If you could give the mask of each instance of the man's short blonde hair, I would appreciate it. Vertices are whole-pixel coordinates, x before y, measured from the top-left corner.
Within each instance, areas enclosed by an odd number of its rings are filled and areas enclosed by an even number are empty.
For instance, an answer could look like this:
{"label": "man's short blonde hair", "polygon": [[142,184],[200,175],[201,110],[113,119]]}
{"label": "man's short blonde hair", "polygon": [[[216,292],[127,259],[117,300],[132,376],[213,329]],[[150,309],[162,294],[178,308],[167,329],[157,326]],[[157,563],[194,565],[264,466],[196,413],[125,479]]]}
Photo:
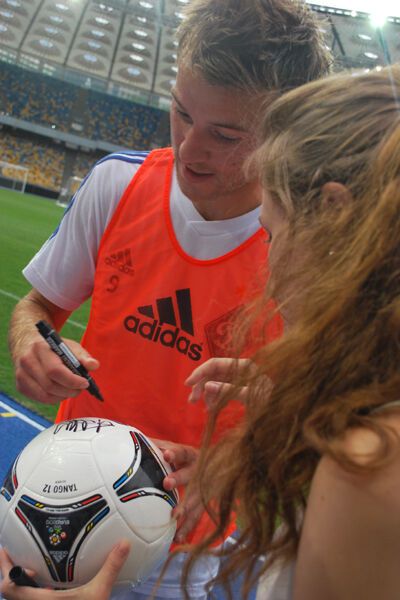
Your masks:
{"label": "man's short blonde hair", "polygon": [[328,73],[332,62],[330,53],[324,42],[317,17],[305,3],[297,0],[192,0],[185,10],[185,17],[178,30],[178,63],[193,68],[198,68],[206,80],[212,84],[257,92],[269,90],[287,90],[319,78]]}

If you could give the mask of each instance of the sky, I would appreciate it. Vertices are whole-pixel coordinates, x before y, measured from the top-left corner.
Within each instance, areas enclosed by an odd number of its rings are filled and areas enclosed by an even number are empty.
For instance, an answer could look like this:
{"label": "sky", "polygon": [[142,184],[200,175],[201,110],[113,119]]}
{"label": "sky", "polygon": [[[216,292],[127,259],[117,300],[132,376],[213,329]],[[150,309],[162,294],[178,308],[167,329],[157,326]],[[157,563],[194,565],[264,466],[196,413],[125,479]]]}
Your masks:
{"label": "sky", "polygon": [[400,0],[329,0],[315,1],[307,0],[310,4],[326,6],[333,8],[352,10],[373,14],[379,13],[385,16],[400,17]]}

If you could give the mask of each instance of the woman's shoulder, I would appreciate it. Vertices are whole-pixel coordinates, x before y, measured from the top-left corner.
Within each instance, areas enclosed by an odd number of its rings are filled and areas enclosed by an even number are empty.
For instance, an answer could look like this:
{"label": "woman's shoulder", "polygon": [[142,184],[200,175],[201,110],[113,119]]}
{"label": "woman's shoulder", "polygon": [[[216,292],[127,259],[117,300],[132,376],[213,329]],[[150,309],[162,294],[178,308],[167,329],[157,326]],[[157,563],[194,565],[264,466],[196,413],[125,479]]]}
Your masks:
{"label": "woman's shoulder", "polygon": [[[400,406],[388,406],[383,410],[373,412],[373,418],[377,427],[373,429],[362,427],[352,428],[346,431],[345,435],[334,443],[334,449],[346,458],[348,462],[338,460],[327,454],[322,456],[315,473],[311,488],[312,494],[318,496],[323,495],[327,489],[333,491],[333,497],[339,489],[343,500],[348,499],[348,510],[352,505],[352,501],[360,502],[360,494],[367,493],[366,499],[371,493],[376,501],[383,500],[389,510],[389,505],[400,514]],[[357,510],[356,503],[353,508]]]}
{"label": "woman's shoulder", "polygon": [[373,457],[378,455],[381,451],[385,451],[385,439],[389,440],[391,447],[390,457],[386,465],[389,466],[393,460],[400,460],[400,402],[393,402],[382,406],[370,413],[376,428],[362,427],[349,428],[342,438],[338,439],[335,443],[335,447],[346,455],[357,466],[365,466],[370,462]]}
{"label": "woman's shoulder", "polygon": [[[393,442],[387,460],[379,461],[372,467],[367,464],[382,449],[379,428],[375,431],[362,428],[349,429],[341,440],[337,440],[334,450],[349,458],[354,468],[328,454],[323,455],[315,472],[308,497],[297,560],[293,597],[297,600],[311,600],[330,597],[346,599],[397,598],[400,581],[398,558],[400,551],[400,410],[392,408],[373,415],[374,420],[388,431]],[[381,587],[384,580],[385,588]]]}

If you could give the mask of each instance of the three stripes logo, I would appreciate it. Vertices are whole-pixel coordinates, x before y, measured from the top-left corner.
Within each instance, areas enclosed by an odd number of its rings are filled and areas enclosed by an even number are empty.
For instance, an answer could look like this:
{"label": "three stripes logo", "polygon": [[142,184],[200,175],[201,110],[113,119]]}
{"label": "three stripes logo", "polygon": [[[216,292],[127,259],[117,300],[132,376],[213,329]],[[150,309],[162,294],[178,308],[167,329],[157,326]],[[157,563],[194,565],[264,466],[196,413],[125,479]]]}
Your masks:
{"label": "three stripes logo", "polygon": [[134,277],[135,271],[132,266],[132,261],[131,252],[129,248],[114,253],[106,257],[105,260],[106,264],[116,269],[121,272]]}
{"label": "three stripes logo", "polygon": [[199,361],[203,350],[202,345],[192,341],[194,330],[190,292],[189,288],[177,290],[173,296],[156,299],[155,305],[144,305],[137,308],[138,315],[128,315],[124,320],[124,326],[130,332],[148,340],[176,350],[194,361]]}

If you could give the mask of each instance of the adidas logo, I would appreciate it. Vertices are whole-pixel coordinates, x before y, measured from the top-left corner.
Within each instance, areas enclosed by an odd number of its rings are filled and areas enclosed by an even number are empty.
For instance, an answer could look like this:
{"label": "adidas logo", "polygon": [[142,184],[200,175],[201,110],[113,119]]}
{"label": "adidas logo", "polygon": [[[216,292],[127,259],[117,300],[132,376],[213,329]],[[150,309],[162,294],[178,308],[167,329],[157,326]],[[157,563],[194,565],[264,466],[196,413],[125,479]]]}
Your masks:
{"label": "adidas logo", "polygon": [[[201,344],[193,343],[191,339],[184,334],[185,333],[192,337],[194,336],[194,329],[190,293],[190,288],[176,290],[175,297],[160,298],[156,300],[156,312],[153,305],[146,305],[138,307],[137,311],[142,317],[134,315],[128,315],[124,320],[124,326],[129,331],[153,342],[160,343],[164,346],[174,349],[181,353],[187,355],[192,361],[200,361],[203,349]],[[179,317],[179,325],[177,321],[177,314]]]}
{"label": "adidas logo", "polygon": [[129,275],[134,277],[135,271],[132,267],[132,261],[131,252],[129,248],[126,249],[113,254],[112,254],[105,258],[105,263],[110,266],[115,268],[121,272]]}

